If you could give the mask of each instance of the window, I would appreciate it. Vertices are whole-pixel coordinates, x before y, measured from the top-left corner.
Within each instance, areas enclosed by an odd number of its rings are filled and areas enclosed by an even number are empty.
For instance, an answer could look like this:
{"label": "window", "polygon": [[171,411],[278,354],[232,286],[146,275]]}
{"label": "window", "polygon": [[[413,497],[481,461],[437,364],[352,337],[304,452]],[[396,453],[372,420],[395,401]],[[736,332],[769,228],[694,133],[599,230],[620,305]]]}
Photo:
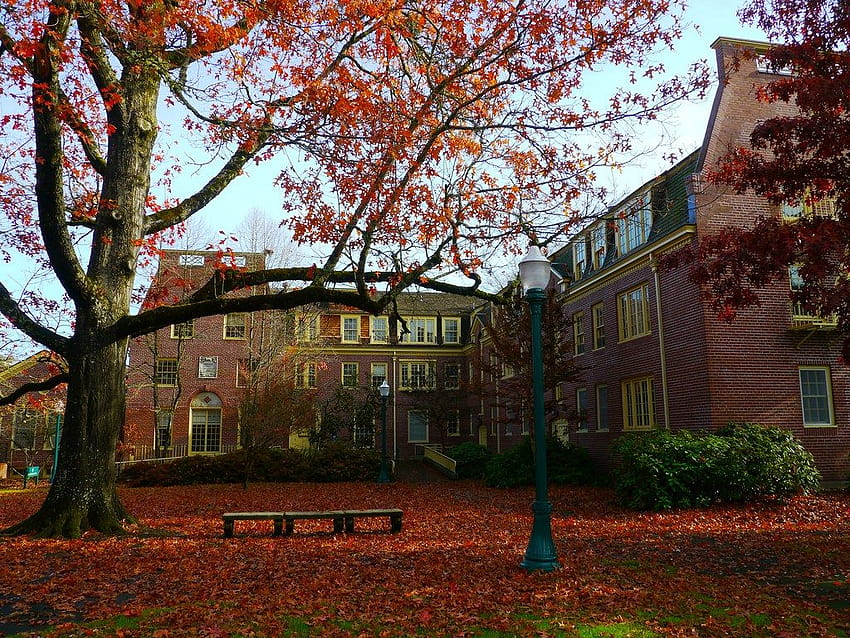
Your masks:
{"label": "window", "polygon": [[371,363],[371,384],[376,387],[381,385],[387,378],[387,363]]}
{"label": "window", "polygon": [[435,336],[436,318],[406,318],[408,332],[401,335],[400,340],[403,343],[435,343]]}
{"label": "window", "polygon": [[239,359],[237,362],[237,368],[236,387],[249,387],[252,373],[258,369],[259,365],[259,359]]}
{"label": "window", "polygon": [[190,453],[217,453],[221,451],[221,400],[213,393],[205,392],[193,399],[190,405]]}
{"label": "window", "polygon": [[460,419],[458,410],[450,410],[446,416],[446,432],[448,436],[460,436]]}
{"label": "window", "polygon": [[649,334],[648,286],[645,284],[619,295],[619,326],[620,340],[625,341]]}
{"label": "window", "polygon": [[603,222],[596,225],[591,232],[591,242],[592,260],[593,268],[597,269],[601,268],[604,261],[607,242],[606,236],[607,228],[607,222]]}
{"label": "window", "polygon": [[597,431],[609,431],[608,410],[608,389],[607,385],[598,385],[596,388],[596,409]]}
{"label": "window", "polygon": [[499,408],[496,406],[490,406],[490,434],[494,436],[498,435],[499,413]]}
{"label": "window", "polygon": [[171,443],[171,437],[173,414],[172,410],[158,410],[156,414],[155,446],[161,449],[170,447]]}
{"label": "window", "polygon": [[593,305],[591,310],[592,316],[593,344],[593,349],[597,350],[605,347],[604,303],[598,303]]}
{"label": "window", "polygon": [[183,266],[195,267],[204,265],[204,256],[195,254],[181,254],[178,258],[178,265]]}
{"label": "window", "polygon": [[177,324],[171,325],[171,333],[170,335],[172,339],[190,339],[194,337],[194,319],[193,319]]}
{"label": "window", "polygon": [[408,442],[424,443],[428,441],[428,417],[427,412],[418,410],[410,410],[408,413]]}
{"label": "window", "polygon": [[582,355],[585,351],[584,317],[584,312],[578,312],[573,315],[573,327],[574,349],[574,355]]}
{"label": "window", "polygon": [[793,222],[805,217],[809,218],[816,217],[835,218],[836,214],[836,202],[834,198],[828,197],[817,200],[815,200],[807,190],[799,201],[785,201],[780,205],[781,215],[784,221]]}
{"label": "window", "polygon": [[297,388],[316,388],[316,363],[298,363],[296,366],[295,384]]}
{"label": "window", "polygon": [[386,343],[388,340],[388,321],[387,317],[371,317],[371,328],[370,332],[371,342],[376,343]]}
{"label": "window", "polygon": [[460,318],[443,318],[442,322],[443,328],[443,342],[449,344],[456,344],[460,343]]}
{"label": "window", "polygon": [[624,430],[651,429],[655,424],[654,412],[654,397],[653,382],[651,377],[643,377],[622,382]]}
{"label": "window", "polygon": [[198,378],[217,378],[218,374],[218,356],[199,356]]}
{"label": "window", "polygon": [[359,376],[359,364],[355,362],[344,362],[342,365],[342,386],[352,388],[358,386]]}
{"label": "window", "polygon": [[319,316],[314,314],[309,315],[299,315],[296,319],[296,339],[299,341],[315,341],[319,335]]}
{"label": "window", "polygon": [[224,316],[224,339],[246,339],[246,313],[230,313]]}
{"label": "window", "polygon": [[401,388],[410,390],[423,389],[434,389],[434,364],[430,362],[420,361],[409,361],[400,363],[401,381]]}
{"label": "window", "polygon": [[44,415],[38,412],[30,409],[23,409],[14,411],[13,422],[13,429],[12,440],[14,447],[18,449],[29,450],[33,449],[35,445],[36,434],[39,424],[43,423]]}
{"label": "window", "polygon": [[587,249],[586,242],[586,238],[582,237],[573,245],[573,272],[574,280],[580,280],[584,274],[586,263],[586,255]]}
{"label": "window", "polygon": [[588,401],[587,398],[587,391],[586,387],[576,388],[576,420],[578,429],[586,431],[588,429],[587,412]]}
{"label": "window", "polygon": [[178,362],[176,358],[157,358],[156,363],[154,382],[156,385],[167,386],[176,386],[178,378]]}
{"label": "window", "polygon": [[799,372],[799,378],[804,426],[831,426],[835,424],[831,388],[830,372],[828,367],[800,367]]}
{"label": "window", "polygon": [[646,242],[652,225],[652,216],[648,198],[642,197],[635,201],[629,210],[620,214],[617,220],[617,244],[618,254],[624,255]]}
{"label": "window", "polygon": [[791,67],[787,65],[782,66],[778,66],[771,61],[767,56],[763,55],[756,56],[756,65],[758,73],[765,73],[781,75],[793,75],[793,71]]}
{"label": "window", "polygon": [[460,386],[460,363],[446,363],[444,369],[444,389],[458,389]]}
{"label": "window", "polygon": [[358,343],[360,334],[360,316],[341,316],[341,335],[343,343]]}

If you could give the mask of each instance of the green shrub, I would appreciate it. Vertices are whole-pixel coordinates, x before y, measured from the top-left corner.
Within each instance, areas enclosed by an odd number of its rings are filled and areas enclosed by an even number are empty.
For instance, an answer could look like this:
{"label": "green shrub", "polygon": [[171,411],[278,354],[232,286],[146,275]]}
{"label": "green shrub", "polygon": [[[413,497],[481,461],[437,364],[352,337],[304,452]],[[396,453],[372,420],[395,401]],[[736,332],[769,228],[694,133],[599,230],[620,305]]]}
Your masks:
{"label": "green shrub", "polygon": [[[547,436],[547,475],[549,482],[555,484],[578,485],[596,484],[601,482],[602,476],[586,450],[551,436]],[[501,454],[492,457],[486,465],[485,482],[488,486],[505,488],[533,484],[535,479],[534,460],[530,437],[525,437],[520,443]]]}
{"label": "green shrub", "polygon": [[616,489],[621,502],[629,508],[658,510],[706,506],[714,502],[744,502],[763,497],[785,497],[796,493],[811,491],[818,486],[819,476],[811,456],[789,432],[776,427],[765,427],[753,424],[733,424],[715,433],[673,432],[662,430],[623,436],[615,443],[614,452],[620,456],[620,467],[617,473]]}
{"label": "green shrub", "polygon": [[480,479],[485,476],[486,468],[488,462],[493,455],[489,449],[473,442],[466,442],[453,447],[448,451],[448,455],[456,461],[456,471],[458,478],[465,478]]}
{"label": "green shrub", "polygon": [[718,436],[731,441],[730,455],[725,459],[722,495],[723,500],[734,502],[747,501],[763,497],[785,497],[800,493],[807,493],[817,489],[820,477],[812,456],[794,436],[792,432],[776,427],[766,427],[751,423],[732,423],[717,432]]}

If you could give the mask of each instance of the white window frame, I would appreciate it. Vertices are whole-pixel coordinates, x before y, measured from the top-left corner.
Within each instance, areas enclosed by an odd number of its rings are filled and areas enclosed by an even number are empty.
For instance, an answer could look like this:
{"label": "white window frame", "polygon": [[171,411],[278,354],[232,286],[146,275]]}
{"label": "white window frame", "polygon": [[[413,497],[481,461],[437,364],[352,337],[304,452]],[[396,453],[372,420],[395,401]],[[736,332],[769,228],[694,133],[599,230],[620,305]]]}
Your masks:
{"label": "white window frame", "polygon": [[317,387],[316,368],[316,364],[312,362],[308,362],[304,363],[297,363],[295,373],[295,387],[301,389],[313,389]]}
{"label": "white window frame", "polygon": [[591,241],[592,261],[594,270],[600,269],[604,261],[607,244],[607,239],[606,235],[608,221],[603,221],[594,226],[591,232]]}
{"label": "white window frame", "polygon": [[408,331],[400,336],[400,343],[431,344],[436,343],[436,317],[409,317],[405,319]]}
{"label": "white window frame", "polygon": [[587,417],[588,407],[588,394],[587,387],[576,387],[576,416],[578,420],[578,430],[583,432],[589,430],[589,422]]}
{"label": "white window frame", "polygon": [[[443,341],[446,344],[460,344],[461,320],[457,317],[446,317],[442,319]],[[454,327],[451,331],[448,327],[451,323]]]}
{"label": "white window frame", "polygon": [[[460,389],[461,365],[459,362],[448,362],[444,364],[444,372],[443,383],[444,389]],[[456,368],[457,373],[454,377],[454,383],[450,385],[449,380],[450,378],[448,372],[450,366]]]}
{"label": "white window frame", "polygon": [[460,437],[460,410],[449,410],[447,414],[446,429],[446,435],[453,437]]}
{"label": "white window frame", "polygon": [[389,339],[389,325],[388,318],[384,316],[373,317],[370,318],[370,343],[387,343]]}
{"label": "white window frame", "polygon": [[[178,359],[174,357],[161,357],[156,359],[155,363],[154,378],[154,382],[157,386],[166,387],[176,387],[179,376],[179,368]],[[167,375],[170,380],[173,376],[173,383],[160,381]],[[169,364],[169,369],[164,369],[165,364]],[[172,368],[171,364],[173,364],[173,370]]]}
{"label": "white window frame", "polygon": [[[836,427],[830,367],[826,366],[800,366],[798,370],[798,377],[800,389],[801,407],[803,423],[804,427]],[[828,416],[828,421],[818,420],[812,420],[807,417],[807,400],[815,399],[821,401],[825,400],[827,404]],[[818,372],[823,373],[823,383],[826,394],[812,394],[810,391],[810,384],[804,384],[803,375],[804,372]]]}
{"label": "white window frame", "polygon": [[400,371],[400,377],[399,388],[405,390],[433,390],[435,387],[435,362],[426,360],[410,360],[408,361],[401,361],[399,365]]}
{"label": "white window frame", "polygon": [[[384,362],[373,362],[371,365],[371,382],[373,386],[380,386],[384,380],[388,380],[388,364]],[[382,370],[382,373],[377,371]]]}
{"label": "white window frame", "polygon": [[[428,415],[427,411],[423,410],[408,410],[408,443],[429,443],[429,435],[430,431]],[[425,438],[417,438],[413,436],[412,424],[412,417],[415,415],[420,415],[424,423],[416,425],[420,426],[424,425],[424,432]]]}
{"label": "white window frame", "polygon": [[586,257],[587,249],[586,238],[582,236],[573,244],[573,272],[574,280],[578,281],[582,278],[586,265]]}
{"label": "white window frame", "polygon": [[[247,313],[236,312],[238,313],[228,313],[224,315],[223,324],[223,338],[227,340],[242,340],[246,339],[247,333]],[[241,323],[232,323],[241,318]]]}
{"label": "white window frame", "polygon": [[170,339],[193,339],[195,332],[195,319],[190,319],[186,321],[176,324],[172,324],[170,327]]}
{"label": "white window frame", "polygon": [[300,342],[310,342],[315,341],[319,338],[320,315],[303,314],[296,317],[296,339]]}
{"label": "white window frame", "polygon": [[181,254],[178,258],[178,263],[180,266],[193,267],[200,267],[204,266],[204,256],[199,254]]}
{"label": "white window frame", "polygon": [[[342,343],[359,343],[360,339],[361,317],[358,315],[341,315],[340,320],[340,337]],[[349,328],[345,325],[349,322],[353,322],[354,326]],[[353,337],[349,334],[353,331]]]}
{"label": "white window frame", "polygon": [[[350,388],[356,388],[359,384],[359,362],[341,362],[341,383],[343,387]],[[353,383],[351,383],[352,379],[351,374],[353,369]]]}

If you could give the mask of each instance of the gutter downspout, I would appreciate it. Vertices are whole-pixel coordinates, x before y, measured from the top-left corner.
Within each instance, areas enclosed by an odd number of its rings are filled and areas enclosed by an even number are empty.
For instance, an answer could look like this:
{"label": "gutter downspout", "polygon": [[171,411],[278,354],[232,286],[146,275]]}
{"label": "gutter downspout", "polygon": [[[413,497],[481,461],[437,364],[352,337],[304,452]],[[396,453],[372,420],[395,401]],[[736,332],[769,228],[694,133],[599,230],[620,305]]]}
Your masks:
{"label": "gutter downspout", "polygon": [[657,264],[651,252],[649,256],[651,268],[653,272],[658,330],[659,352],[660,356],[662,385],[662,397],[664,417],[664,428],[670,430],[668,382],[665,345],[663,324],[660,282],[660,277]]}
{"label": "gutter downspout", "polygon": [[392,354],[392,382],[393,390],[392,394],[393,404],[393,449],[392,458],[394,463],[397,459],[398,453],[398,439],[397,418],[398,414],[397,407],[398,388],[397,379],[397,352],[394,350]]}

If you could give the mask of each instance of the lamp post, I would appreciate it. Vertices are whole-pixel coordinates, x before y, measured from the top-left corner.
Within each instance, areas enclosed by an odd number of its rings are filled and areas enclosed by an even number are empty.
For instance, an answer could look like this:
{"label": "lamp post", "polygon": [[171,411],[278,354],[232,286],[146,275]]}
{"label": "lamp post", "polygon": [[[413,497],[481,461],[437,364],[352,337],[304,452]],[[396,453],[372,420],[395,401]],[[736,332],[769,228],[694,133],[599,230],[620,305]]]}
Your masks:
{"label": "lamp post", "polygon": [[519,263],[519,276],[529,305],[531,324],[531,342],[535,459],[535,500],[532,506],[533,516],[533,525],[527,549],[521,566],[530,571],[536,570],[551,571],[559,567],[551,531],[551,518],[552,506],[548,499],[547,490],[547,480],[542,348],[541,329],[541,318],[546,289],[550,279],[550,263],[542,254],[538,246],[529,246],[527,254]]}
{"label": "lamp post", "polygon": [[381,438],[382,444],[382,453],[380,470],[377,480],[378,483],[388,483],[391,481],[388,468],[387,447],[387,401],[390,391],[390,387],[385,378],[378,389],[381,397],[382,411],[382,434]]}

